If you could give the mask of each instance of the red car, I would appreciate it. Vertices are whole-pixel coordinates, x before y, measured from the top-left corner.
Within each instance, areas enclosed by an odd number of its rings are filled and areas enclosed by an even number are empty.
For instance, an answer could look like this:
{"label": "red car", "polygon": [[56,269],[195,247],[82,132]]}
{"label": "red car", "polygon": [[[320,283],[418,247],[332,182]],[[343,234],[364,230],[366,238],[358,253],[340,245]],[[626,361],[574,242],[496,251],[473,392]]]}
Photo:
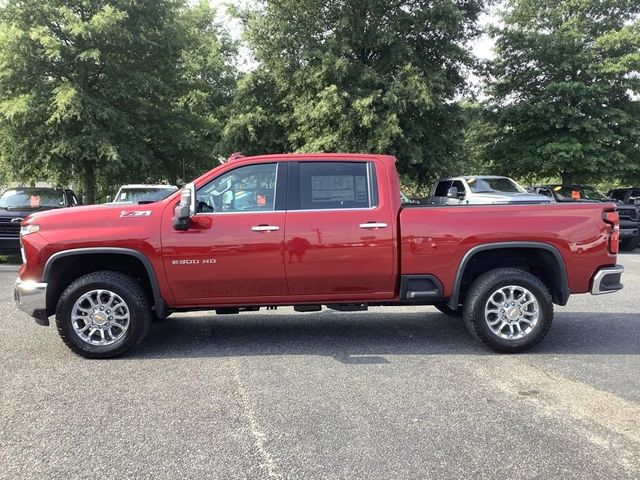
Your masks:
{"label": "red car", "polygon": [[87,357],[100,358],[121,355],[143,339],[153,317],[167,317],[171,312],[210,309],[224,314],[292,304],[297,311],[318,311],[322,305],[338,310],[364,310],[369,306],[434,305],[449,315],[462,316],[472,334],[499,352],[519,352],[534,346],[545,336],[552,323],[553,304],[564,305],[571,293],[608,293],[621,289],[622,266],[615,264],[618,247],[618,217],[614,203],[574,204],[444,206],[402,205],[394,157],[362,154],[285,154],[237,158],[226,162],[164,200],[148,205],[100,205],[32,214],[22,223],[22,242],[25,258],[14,289],[17,305],[44,326],[54,314],[61,337],[74,352]]}

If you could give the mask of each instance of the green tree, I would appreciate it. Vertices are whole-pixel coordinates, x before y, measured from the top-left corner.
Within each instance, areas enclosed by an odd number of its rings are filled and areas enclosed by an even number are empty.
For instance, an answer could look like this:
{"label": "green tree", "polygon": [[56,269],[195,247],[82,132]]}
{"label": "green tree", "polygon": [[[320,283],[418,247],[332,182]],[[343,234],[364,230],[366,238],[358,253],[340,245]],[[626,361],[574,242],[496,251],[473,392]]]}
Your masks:
{"label": "green tree", "polygon": [[72,180],[79,181],[86,202],[94,202],[96,184],[110,186],[118,183],[176,177],[176,165],[185,158],[197,161],[210,156],[215,139],[212,133],[221,130],[214,104],[229,103],[224,94],[217,96],[218,90],[227,91],[234,80],[225,78],[219,85],[217,76],[233,76],[223,64],[227,62],[225,42],[217,42],[218,27],[213,25],[213,12],[203,4],[189,11],[182,0],[9,0],[0,11],[0,155],[3,164],[10,166],[14,178],[25,180],[46,175],[55,182],[66,183]]}
{"label": "green tree", "polygon": [[640,90],[640,3],[636,0],[508,0],[501,14],[502,27],[492,30],[496,41],[497,58],[491,66],[490,92],[496,131],[491,147],[487,149],[489,159],[509,174],[545,177],[561,177],[565,182],[623,178],[640,173],[640,106],[637,95]]}
{"label": "green tree", "polygon": [[[476,35],[475,22],[483,4],[481,0],[394,1],[382,0],[281,0],[276,2],[261,2],[256,8],[240,12],[248,42],[259,65],[258,72],[252,72],[247,80],[252,87],[267,88],[278,96],[279,101],[255,99],[254,103],[261,108],[232,114],[228,131],[238,149],[246,148],[241,142],[255,140],[268,147],[283,145],[285,150],[308,151],[356,151],[389,153],[398,156],[400,172],[422,185],[447,169],[459,148],[460,112],[454,101],[465,85],[465,69],[474,62],[463,44]],[[261,134],[278,134],[280,138],[267,141],[256,137]]]}

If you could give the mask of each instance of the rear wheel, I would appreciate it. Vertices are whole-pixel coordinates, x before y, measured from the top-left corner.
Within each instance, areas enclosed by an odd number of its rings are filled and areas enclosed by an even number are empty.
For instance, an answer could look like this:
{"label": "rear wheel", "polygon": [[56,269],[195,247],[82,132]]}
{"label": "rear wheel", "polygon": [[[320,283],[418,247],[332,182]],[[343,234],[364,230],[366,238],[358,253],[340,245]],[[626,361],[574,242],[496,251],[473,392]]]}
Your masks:
{"label": "rear wheel", "polygon": [[640,236],[636,236],[634,237],[625,239],[620,242],[620,250],[623,251],[632,251],[638,247],[640,243]]}
{"label": "rear wheel", "polygon": [[465,298],[464,313],[465,324],[472,335],[493,349],[501,352],[514,353],[526,351],[540,342],[550,329],[553,317],[553,305],[550,293],[546,287],[538,278],[527,272],[518,269],[502,268],[488,271],[473,282]]}
{"label": "rear wheel", "polygon": [[463,314],[463,309],[459,308],[455,310],[448,306],[445,302],[441,302],[441,303],[434,304],[433,306],[441,312],[449,316],[460,318]]}
{"label": "rear wheel", "polygon": [[151,320],[151,314],[144,290],[136,280],[120,272],[106,271],[98,271],[79,278],[66,288],[58,301],[56,311],[56,322],[59,334],[67,346],[77,354],[90,358],[112,358],[123,354],[139,343],[147,334]]}

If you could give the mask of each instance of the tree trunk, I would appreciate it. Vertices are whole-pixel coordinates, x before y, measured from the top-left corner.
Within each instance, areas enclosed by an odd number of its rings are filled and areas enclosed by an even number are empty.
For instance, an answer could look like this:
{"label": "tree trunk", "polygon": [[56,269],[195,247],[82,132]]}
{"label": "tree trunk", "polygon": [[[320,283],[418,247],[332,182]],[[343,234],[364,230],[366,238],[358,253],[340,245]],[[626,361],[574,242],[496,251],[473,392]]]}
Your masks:
{"label": "tree trunk", "polygon": [[85,165],[83,173],[83,184],[82,201],[84,205],[89,205],[95,203],[95,170],[93,165]]}
{"label": "tree trunk", "polygon": [[561,175],[562,179],[562,185],[572,185],[573,183],[573,172],[568,171],[564,170]]}

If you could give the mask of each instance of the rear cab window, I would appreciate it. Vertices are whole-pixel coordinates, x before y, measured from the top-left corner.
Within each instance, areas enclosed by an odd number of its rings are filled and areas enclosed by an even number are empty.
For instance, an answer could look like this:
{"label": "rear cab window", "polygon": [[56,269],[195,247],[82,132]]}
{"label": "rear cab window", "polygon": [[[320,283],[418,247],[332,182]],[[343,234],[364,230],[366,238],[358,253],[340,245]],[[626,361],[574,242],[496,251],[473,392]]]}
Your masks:
{"label": "rear cab window", "polygon": [[452,183],[452,181],[442,181],[437,184],[434,194],[434,196],[439,197],[446,197],[448,193],[448,191]]}
{"label": "rear cab window", "polygon": [[291,194],[289,205],[289,210],[367,209],[378,206],[378,190],[374,164],[370,162],[306,161],[308,162],[298,162],[290,171],[290,181],[289,190]]}

